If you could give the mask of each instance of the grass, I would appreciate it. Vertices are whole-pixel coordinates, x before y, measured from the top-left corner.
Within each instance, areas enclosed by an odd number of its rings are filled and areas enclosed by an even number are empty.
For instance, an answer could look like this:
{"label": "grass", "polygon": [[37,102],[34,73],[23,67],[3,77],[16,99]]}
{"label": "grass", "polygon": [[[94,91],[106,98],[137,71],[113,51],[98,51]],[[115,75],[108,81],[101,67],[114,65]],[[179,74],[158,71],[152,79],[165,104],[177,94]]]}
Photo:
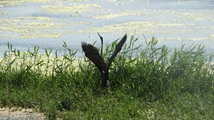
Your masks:
{"label": "grass", "polygon": [[[213,55],[207,55],[202,44],[194,44],[190,46],[183,45],[179,48],[175,48],[170,50],[165,46],[157,47],[157,40],[154,38],[142,44],[137,43],[139,38],[132,36],[118,56],[114,60],[110,69],[110,78],[111,89],[105,89],[101,88],[101,78],[98,70],[94,64],[84,57],[83,59],[75,58],[76,51],[70,50],[64,42],[63,45],[65,51],[64,55],[59,56],[59,51],[45,50],[45,54],[38,54],[39,47],[34,47],[34,51],[21,52],[13,48],[12,44],[8,44],[8,49],[5,53],[3,58],[0,62],[0,107],[11,107],[15,106],[25,108],[32,108],[44,113],[48,119],[53,120],[57,118],[61,118],[66,120],[75,119],[164,119],[210,119],[214,118],[214,66],[212,62]],[[116,45],[119,40],[115,40],[112,44],[106,46],[103,56],[106,60],[110,56]]]}

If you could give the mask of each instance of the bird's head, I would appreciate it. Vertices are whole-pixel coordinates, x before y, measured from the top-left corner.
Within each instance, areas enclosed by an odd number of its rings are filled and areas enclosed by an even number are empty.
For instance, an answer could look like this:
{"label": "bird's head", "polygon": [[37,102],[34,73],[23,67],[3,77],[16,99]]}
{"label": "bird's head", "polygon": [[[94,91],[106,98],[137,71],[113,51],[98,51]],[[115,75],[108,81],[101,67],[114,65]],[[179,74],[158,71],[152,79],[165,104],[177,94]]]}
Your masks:
{"label": "bird's head", "polygon": [[110,87],[110,84],[108,80],[108,76],[109,76],[108,70],[106,71],[101,71],[102,81],[102,86],[105,87]]}

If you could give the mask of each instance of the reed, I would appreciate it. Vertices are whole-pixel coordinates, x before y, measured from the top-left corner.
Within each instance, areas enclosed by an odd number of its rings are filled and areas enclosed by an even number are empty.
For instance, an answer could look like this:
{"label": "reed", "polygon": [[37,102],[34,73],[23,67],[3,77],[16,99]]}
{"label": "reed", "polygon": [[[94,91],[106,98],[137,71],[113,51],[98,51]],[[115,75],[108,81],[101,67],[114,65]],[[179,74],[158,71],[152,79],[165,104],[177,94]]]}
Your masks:
{"label": "reed", "polygon": [[[154,37],[150,40],[140,44],[138,37],[131,36],[127,41],[118,55],[113,61],[109,69],[109,81],[111,85],[110,89],[111,93],[108,90],[100,88],[101,80],[99,71],[93,63],[85,57],[82,59],[75,57],[77,51],[74,51],[68,48],[64,41],[63,45],[65,52],[62,56],[59,56],[59,52],[45,49],[44,54],[38,54],[39,47],[35,46],[33,51],[22,52],[18,50],[14,49],[12,45],[8,43],[8,48],[0,62],[0,107],[15,107],[32,108],[44,113],[48,119],[54,119],[58,118],[69,119],[210,119],[214,118],[214,106],[213,102],[214,96],[214,77],[212,60],[213,56],[206,53],[203,45],[192,44],[191,46],[183,45],[179,48],[169,49],[165,46],[157,47],[157,41]],[[105,60],[109,59],[113,52],[117,44],[120,39],[116,39],[113,43],[106,46],[102,56]]]}

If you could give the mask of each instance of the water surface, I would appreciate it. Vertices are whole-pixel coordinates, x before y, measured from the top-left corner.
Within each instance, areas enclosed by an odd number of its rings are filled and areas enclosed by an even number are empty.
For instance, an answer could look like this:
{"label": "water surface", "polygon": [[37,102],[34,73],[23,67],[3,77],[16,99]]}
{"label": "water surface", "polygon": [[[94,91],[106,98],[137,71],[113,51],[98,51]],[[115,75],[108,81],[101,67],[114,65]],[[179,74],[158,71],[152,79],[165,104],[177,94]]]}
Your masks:
{"label": "water surface", "polygon": [[159,45],[166,45],[171,48],[178,47],[183,43],[189,45],[193,43],[197,44],[201,43],[205,45],[208,52],[213,52],[214,50],[213,46],[214,34],[214,2],[211,0],[199,1],[201,0],[192,0],[188,1],[184,0],[83,0],[85,1],[77,0],[66,0],[62,1],[56,0],[34,0],[30,1],[22,0],[11,2],[0,1],[0,55],[1,57],[7,48],[7,42],[11,43],[15,48],[24,51],[35,46],[40,46],[40,52],[44,53],[44,49],[62,50],[63,41],[65,41],[70,48],[79,51],[81,51],[80,45],[82,40],[91,43],[99,40],[97,33],[98,31],[104,38],[104,43],[110,43],[114,40],[121,37],[127,33],[130,38],[131,35],[140,36],[140,42],[144,42],[144,38],[142,34],[146,36],[148,41],[154,35],[159,41]]}

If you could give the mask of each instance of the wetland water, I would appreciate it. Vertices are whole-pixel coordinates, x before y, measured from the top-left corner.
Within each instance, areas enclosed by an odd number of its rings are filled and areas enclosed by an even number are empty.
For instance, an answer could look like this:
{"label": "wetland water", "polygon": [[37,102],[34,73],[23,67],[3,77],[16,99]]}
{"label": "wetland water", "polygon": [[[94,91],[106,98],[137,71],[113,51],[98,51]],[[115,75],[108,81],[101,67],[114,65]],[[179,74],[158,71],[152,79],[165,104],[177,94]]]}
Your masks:
{"label": "wetland water", "polygon": [[159,40],[159,46],[164,44],[170,47],[177,47],[183,43],[190,45],[193,43],[204,43],[206,51],[210,52],[214,51],[213,43],[214,39],[214,4],[213,0],[153,0],[75,0],[29,0],[17,0],[16,2],[6,1],[0,1],[0,56],[2,57],[6,49],[7,51],[7,42],[11,43],[16,49],[24,51],[35,46],[40,46],[40,52],[44,53],[44,48],[55,50],[62,50],[63,40],[67,43],[68,47],[78,51],[82,51],[80,45],[82,40],[91,43],[95,41],[99,41],[98,32],[104,37],[104,43],[109,43],[127,33],[129,38],[132,35],[141,36],[139,42],[143,42],[145,38],[141,35],[144,34],[148,41],[153,36]]}

